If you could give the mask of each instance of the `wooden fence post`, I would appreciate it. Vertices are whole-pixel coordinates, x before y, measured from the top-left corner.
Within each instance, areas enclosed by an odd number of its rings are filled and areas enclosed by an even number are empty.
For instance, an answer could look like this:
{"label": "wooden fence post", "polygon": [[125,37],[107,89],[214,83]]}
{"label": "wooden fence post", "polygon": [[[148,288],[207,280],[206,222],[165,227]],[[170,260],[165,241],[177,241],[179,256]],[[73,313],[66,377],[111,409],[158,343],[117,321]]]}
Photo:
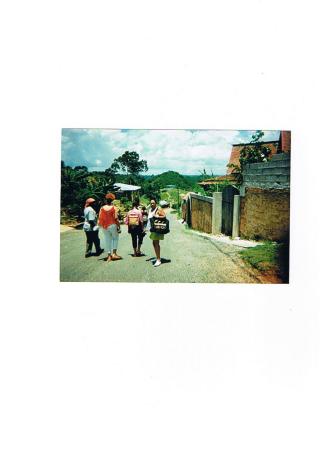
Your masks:
{"label": "wooden fence post", "polygon": [[220,234],[222,229],[222,192],[214,192],[213,194],[212,215],[212,234]]}
{"label": "wooden fence post", "polygon": [[239,237],[239,232],[240,212],[240,195],[234,195],[233,214],[232,234],[232,238],[236,238]]}

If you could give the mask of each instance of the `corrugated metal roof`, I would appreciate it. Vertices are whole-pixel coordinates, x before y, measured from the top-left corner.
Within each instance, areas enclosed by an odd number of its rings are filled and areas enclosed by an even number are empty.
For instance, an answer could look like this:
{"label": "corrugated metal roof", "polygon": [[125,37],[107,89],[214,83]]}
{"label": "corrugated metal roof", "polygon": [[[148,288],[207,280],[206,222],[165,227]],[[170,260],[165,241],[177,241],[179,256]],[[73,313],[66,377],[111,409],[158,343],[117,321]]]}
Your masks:
{"label": "corrugated metal roof", "polygon": [[130,185],[121,183],[116,183],[113,185],[119,189],[118,191],[136,191],[141,189],[141,187],[139,186]]}

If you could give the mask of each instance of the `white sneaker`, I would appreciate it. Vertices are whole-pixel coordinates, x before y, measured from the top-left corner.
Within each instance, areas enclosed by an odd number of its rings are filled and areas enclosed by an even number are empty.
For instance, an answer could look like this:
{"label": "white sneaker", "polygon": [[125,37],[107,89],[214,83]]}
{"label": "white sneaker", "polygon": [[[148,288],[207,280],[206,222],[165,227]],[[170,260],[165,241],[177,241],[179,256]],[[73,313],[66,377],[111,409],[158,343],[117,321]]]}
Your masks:
{"label": "white sneaker", "polygon": [[156,267],[160,266],[162,262],[160,261],[162,260],[157,260],[154,265],[154,267]]}

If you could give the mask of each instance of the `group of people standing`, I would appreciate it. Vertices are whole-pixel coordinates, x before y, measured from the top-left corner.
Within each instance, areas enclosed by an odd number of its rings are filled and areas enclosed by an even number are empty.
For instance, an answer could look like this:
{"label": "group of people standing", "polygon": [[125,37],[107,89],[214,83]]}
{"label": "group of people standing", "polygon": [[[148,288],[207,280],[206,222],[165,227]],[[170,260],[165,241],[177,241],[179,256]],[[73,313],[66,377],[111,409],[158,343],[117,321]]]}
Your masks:
{"label": "group of people standing", "polygon": [[[121,229],[118,214],[118,209],[112,204],[116,196],[112,193],[108,193],[105,197],[106,204],[101,207],[98,216],[96,210],[96,200],[92,198],[88,198],[85,203],[84,210],[84,223],[83,228],[86,235],[86,250],[85,257],[92,256],[92,247],[94,243],[96,251],[95,255],[98,256],[105,251],[108,253],[107,262],[123,259],[117,252]],[[157,206],[156,198],[152,198],[148,209],[144,207],[141,208],[138,200],[133,201],[132,208],[127,214],[124,222],[128,227],[128,231],[131,236],[134,253],[134,257],[142,256],[141,247],[147,231],[150,231],[150,219],[153,217],[165,217],[165,211]],[[150,232],[150,239],[152,240],[156,258],[155,267],[161,266],[160,249],[160,240],[164,240],[164,235],[154,232]],[[99,234],[100,228],[102,233],[104,241],[104,249],[101,248]]]}

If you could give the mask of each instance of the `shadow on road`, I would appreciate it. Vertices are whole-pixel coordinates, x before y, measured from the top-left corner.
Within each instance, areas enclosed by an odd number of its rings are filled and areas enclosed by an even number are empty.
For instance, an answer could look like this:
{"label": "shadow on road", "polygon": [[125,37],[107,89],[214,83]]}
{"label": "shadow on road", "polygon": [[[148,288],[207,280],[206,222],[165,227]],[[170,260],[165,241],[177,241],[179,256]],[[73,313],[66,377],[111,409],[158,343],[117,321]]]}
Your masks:
{"label": "shadow on road", "polygon": [[[98,259],[98,261],[103,261],[107,262],[108,258],[108,256],[106,256],[106,257]],[[115,260],[111,260],[110,263],[113,262],[119,262],[119,261],[124,259],[122,256],[121,259]]]}
{"label": "shadow on road", "polygon": [[[169,259],[161,258],[161,262],[162,264],[166,263],[170,263],[171,261],[171,259]],[[155,263],[157,259],[155,258],[157,257],[152,257],[148,259],[145,260],[147,261],[151,261],[153,265]]]}
{"label": "shadow on road", "polygon": [[162,264],[166,263],[170,263],[171,261],[171,259],[169,259],[161,258],[161,260]]}

